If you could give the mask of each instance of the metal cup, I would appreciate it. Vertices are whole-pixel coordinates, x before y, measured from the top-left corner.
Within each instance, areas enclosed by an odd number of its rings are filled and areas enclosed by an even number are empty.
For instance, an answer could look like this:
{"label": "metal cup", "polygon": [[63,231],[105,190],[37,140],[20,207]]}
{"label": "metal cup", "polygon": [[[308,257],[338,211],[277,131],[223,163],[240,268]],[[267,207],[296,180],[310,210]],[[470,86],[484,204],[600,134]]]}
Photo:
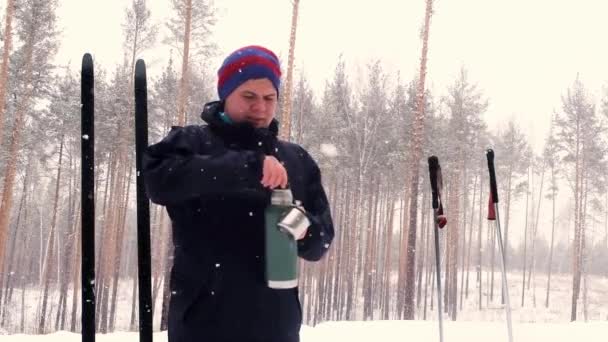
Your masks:
{"label": "metal cup", "polygon": [[305,231],[310,225],[310,221],[301,208],[297,207],[293,207],[280,221],[277,225],[279,226],[281,230],[285,232],[290,234],[294,239],[298,239]]}

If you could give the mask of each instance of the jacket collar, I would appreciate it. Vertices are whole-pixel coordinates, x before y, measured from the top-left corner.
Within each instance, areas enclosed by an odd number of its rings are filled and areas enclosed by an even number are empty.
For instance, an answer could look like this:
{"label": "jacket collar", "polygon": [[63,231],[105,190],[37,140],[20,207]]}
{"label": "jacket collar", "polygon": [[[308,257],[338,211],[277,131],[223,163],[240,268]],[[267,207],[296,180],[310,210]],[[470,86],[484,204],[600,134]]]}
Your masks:
{"label": "jacket collar", "polygon": [[220,117],[220,113],[224,112],[224,101],[214,101],[206,104],[201,115],[202,120],[208,124],[210,128],[223,138],[240,144],[244,147],[255,147],[256,143],[260,139],[264,140],[271,139],[276,139],[278,134],[278,121],[274,118],[268,128],[257,128],[249,123],[229,123],[225,121]]}

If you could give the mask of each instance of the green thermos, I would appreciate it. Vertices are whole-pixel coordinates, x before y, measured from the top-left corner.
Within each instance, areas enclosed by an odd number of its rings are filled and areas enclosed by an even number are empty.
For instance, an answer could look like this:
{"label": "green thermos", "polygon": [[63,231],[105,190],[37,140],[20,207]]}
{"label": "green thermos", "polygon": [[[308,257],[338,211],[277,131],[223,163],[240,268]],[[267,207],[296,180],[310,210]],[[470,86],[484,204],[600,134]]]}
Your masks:
{"label": "green thermos", "polygon": [[298,202],[294,203],[292,193],[290,189],[274,189],[271,196],[271,202],[265,211],[265,224],[266,246],[265,260],[266,262],[266,280],[269,287],[276,289],[285,289],[297,287],[298,283],[298,262],[297,244],[296,239],[309,227],[310,222],[304,213],[304,209],[300,206]]}

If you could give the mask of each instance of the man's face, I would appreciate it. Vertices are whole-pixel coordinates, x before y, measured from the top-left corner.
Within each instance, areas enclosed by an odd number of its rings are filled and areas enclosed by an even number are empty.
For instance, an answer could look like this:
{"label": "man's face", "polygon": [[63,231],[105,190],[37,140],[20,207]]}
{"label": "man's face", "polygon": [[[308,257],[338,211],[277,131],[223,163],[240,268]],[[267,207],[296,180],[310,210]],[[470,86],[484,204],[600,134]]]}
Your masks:
{"label": "man's face", "polygon": [[263,79],[252,79],[245,82],[235,89],[225,100],[225,113],[234,121],[238,123],[244,122],[248,122],[257,128],[268,127],[272,121],[275,113],[277,102],[277,93],[271,81],[265,78]]}

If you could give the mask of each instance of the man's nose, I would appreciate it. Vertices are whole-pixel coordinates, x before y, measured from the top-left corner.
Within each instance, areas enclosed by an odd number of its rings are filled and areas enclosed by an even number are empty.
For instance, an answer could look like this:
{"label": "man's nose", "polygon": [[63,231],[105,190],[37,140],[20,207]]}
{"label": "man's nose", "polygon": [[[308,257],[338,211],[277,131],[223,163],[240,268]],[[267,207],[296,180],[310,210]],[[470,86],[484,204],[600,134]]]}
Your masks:
{"label": "man's nose", "polygon": [[261,113],[265,111],[266,104],[265,103],[263,99],[256,99],[253,103],[251,107],[251,110],[256,113]]}

